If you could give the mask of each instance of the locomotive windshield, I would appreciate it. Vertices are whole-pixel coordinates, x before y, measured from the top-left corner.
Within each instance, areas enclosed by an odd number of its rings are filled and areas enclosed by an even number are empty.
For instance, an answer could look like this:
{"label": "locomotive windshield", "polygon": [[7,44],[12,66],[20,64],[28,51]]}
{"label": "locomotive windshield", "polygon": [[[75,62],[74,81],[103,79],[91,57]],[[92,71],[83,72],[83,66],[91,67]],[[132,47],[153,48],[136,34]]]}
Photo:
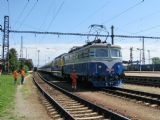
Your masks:
{"label": "locomotive windshield", "polygon": [[90,57],[105,58],[118,58],[122,57],[121,53],[121,49],[116,47],[112,47],[106,48],[107,47],[104,47],[100,48],[91,48],[90,51],[89,55]]}
{"label": "locomotive windshield", "polygon": [[98,57],[108,57],[108,49],[104,48],[106,49],[102,48],[97,48],[95,54],[96,52],[95,56]]}
{"label": "locomotive windshield", "polygon": [[121,52],[121,50],[117,48],[111,48],[111,57],[122,57]]}

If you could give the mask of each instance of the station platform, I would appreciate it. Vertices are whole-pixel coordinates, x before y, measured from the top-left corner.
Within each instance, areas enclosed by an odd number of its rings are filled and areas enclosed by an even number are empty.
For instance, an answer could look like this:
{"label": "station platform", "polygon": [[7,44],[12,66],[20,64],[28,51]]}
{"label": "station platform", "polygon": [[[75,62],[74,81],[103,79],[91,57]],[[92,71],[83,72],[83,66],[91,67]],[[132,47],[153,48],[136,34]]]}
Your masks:
{"label": "station platform", "polygon": [[160,77],[160,71],[125,71],[125,75],[128,76],[135,76],[148,77]]}

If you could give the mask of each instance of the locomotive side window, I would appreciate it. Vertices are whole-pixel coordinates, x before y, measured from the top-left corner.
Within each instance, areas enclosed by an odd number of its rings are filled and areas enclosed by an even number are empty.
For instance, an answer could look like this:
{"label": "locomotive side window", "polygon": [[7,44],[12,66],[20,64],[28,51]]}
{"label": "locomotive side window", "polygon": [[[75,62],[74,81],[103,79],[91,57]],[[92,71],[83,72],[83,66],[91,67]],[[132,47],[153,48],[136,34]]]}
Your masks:
{"label": "locomotive side window", "polygon": [[102,48],[97,48],[96,51],[96,57],[108,57],[108,49],[104,48],[106,49]]}
{"label": "locomotive side window", "polygon": [[89,56],[89,50],[87,49],[86,48],[83,52],[83,54],[84,58],[90,57]]}
{"label": "locomotive side window", "polygon": [[92,48],[89,48],[91,49],[87,52],[89,52],[89,56],[92,57],[94,57],[95,53],[94,51],[96,51]]}
{"label": "locomotive side window", "polygon": [[120,49],[111,48],[111,57],[122,57]]}

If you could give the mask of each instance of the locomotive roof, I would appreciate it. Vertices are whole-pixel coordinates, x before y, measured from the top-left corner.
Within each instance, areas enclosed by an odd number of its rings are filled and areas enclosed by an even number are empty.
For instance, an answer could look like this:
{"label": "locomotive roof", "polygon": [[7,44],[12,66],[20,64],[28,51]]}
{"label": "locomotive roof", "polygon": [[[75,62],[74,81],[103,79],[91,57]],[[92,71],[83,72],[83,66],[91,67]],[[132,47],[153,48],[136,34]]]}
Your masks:
{"label": "locomotive roof", "polygon": [[65,55],[66,54],[68,53],[64,53],[60,55],[55,58],[55,59],[60,58],[60,57]]}
{"label": "locomotive roof", "polygon": [[[101,40],[96,40],[97,41],[89,42],[86,44],[82,46],[75,46],[71,48],[71,50],[68,53],[71,53],[75,51],[81,50],[86,48],[91,48],[91,47],[112,47],[112,48],[121,48],[119,45],[112,45],[107,43],[107,42],[101,42]],[[97,42],[98,41],[98,42]]]}

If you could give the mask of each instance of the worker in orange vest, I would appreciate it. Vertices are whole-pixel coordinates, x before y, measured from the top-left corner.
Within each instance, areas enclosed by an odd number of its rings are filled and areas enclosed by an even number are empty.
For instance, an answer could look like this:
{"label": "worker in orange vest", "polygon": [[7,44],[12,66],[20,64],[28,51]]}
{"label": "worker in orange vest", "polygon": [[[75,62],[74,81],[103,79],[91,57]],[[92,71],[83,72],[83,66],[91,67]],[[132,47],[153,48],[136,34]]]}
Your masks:
{"label": "worker in orange vest", "polygon": [[76,90],[77,88],[77,77],[78,79],[77,75],[76,70],[73,70],[70,75],[70,77],[72,81],[72,89]]}
{"label": "worker in orange vest", "polygon": [[15,86],[16,85],[18,77],[18,73],[16,69],[15,69],[13,73],[14,81]]}
{"label": "worker in orange vest", "polygon": [[23,84],[25,75],[25,71],[24,68],[22,68],[21,73],[21,84]]}

